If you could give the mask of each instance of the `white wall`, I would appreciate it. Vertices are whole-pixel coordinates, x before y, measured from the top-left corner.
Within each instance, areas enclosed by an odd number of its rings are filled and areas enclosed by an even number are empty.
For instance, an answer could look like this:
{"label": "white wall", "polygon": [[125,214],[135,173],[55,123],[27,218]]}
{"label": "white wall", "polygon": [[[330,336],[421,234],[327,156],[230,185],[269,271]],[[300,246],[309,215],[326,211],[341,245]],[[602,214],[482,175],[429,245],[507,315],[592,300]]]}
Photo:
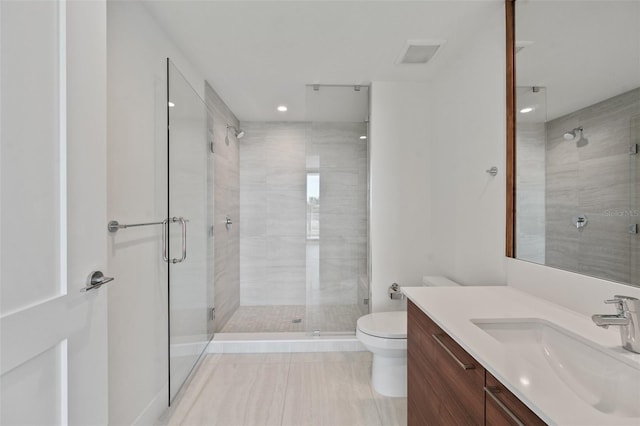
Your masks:
{"label": "white wall", "polygon": [[[422,275],[442,275],[466,285],[502,285],[506,284],[505,227],[505,77],[504,7],[502,3],[487,4],[475,29],[470,29],[469,49],[455,61],[426,65],[438,67],[433,79],[425,84],[407,83],[373,82],[371,97],[371,231],[371,287],[372,311],[402,309],[404,304],[388,300],[387,289],[394,281],[402,285],[420,285]],[[493,166],[500,168],[498,176],[492,177],[484,171]]]}
{"label": "white wall", "polygon": [[[108,97],[108,217],[125,223],[162,220],[166,215],[166,59],[170,57],[202,96],[205,81],[191,66],[140,3],[109,1],[107,5]],[[160,258],[160,227],[145,227],[122,230],[109,238],[109,272],[117,278],[117,284],[109,288],[109,410],[110,424],[150,423],[163,411],[167,402],[167,270]]]}
{"label": "white wall", "polygon": [[611,305],[606,306],[602,303],[606,299],[611,299],[615,295],[625,295],[640,298],[640,288],[592,277],[515,259],[508,259],[508,282],[511,286],[567,307],[572,310],[589,316],[595,313],[615,313],[615,309]]}
{"label": "white wall", "polygon": [[[506,283],[505,256],[505,122],[505,74],[504,5],[495,2],[485,9],[464,56],[442,66],[432,80],[429,119],[431,123],[431,155],[428,163],[429,181],[433,183],[430,202],[432,225],[429,235],[433,245],[433,262],[438,266],[437,270],[428,272],[441,274],[466,285],[500,285]],[[500,172],[494,178],[484,171],[496,165]]]}
{"label": "white wall", "polygon": [[430,205],[431,189],[429,165],[431,156],[429,145],[429,131],[433,122],[428,114],[431,92],[424,83],[373,82],[371,90],[370,155],[370,224],[371,270],[370,285],[372,312],[402,309],[404,304],[398,301],[390,301],[386,290],[394,282],[404,285],[420,285],[422,276],[431,272],[433,268],[431,260],[434,245],[430,235],[432,218]]}

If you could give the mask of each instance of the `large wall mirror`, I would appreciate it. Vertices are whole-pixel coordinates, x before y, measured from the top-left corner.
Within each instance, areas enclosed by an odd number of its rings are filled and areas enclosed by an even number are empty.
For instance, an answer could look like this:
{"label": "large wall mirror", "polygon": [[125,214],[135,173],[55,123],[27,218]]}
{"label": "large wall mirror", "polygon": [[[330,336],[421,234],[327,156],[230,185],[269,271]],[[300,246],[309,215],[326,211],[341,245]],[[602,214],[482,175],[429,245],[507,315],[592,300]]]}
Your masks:
{"label": "large wall mirror", "polygon": [[[519,0],[507,3],[507,35],[515,27],[515,32],[508,42],[508,63],[515,57],[515,74],[507,73],[512,79],[509,103],[508,155],[512,171],[509,182],[515,189],[507,203],[511,208],[506,253],[520,259],[609,280],[640,286],[640,141],[640,1],[559,1]],[[509,9],[514,6],[514,10],[510,20]]]}

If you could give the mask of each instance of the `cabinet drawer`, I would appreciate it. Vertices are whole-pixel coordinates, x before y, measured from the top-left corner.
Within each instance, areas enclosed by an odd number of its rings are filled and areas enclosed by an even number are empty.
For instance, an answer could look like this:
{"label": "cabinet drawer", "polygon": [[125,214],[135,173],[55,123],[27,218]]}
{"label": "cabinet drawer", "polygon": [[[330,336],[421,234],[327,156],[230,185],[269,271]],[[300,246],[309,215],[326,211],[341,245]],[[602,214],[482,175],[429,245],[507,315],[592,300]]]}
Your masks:
{"label": "cabinet drawer", "polygon": [[435,369],[440,376],[443,383],[440,389],[442,404],[440,415],[445,419],[450,416],[450,420],[442,424],[475,425],[482,425],[484,416],[484,398],[482,394],[484,379],[484,368],[449,336],[438,328],[438,332],[434,333],[430,336],[435,347],[436,358]]}
{"label": "cabinet drawer", "polygon": [[514,426],[527,425],[545,425],[545,423],[532,411],[508,390],[493,376],[488,372],[486,372],[485,389],[485,399],[486,409],[485,413],[487,426],[495,426],[510,425]]}
{"label": "cabinet drawer", "polygon": [[[408,392],[409,424],[422,426],[426,424],[469,425],[482,425],[484,417],[484,398],[482,392],[484,381],[484,369],[467,353],[414,304],[409,300],[408,307]],[[428,423],[417,423],[418,418],[424,419]]]}

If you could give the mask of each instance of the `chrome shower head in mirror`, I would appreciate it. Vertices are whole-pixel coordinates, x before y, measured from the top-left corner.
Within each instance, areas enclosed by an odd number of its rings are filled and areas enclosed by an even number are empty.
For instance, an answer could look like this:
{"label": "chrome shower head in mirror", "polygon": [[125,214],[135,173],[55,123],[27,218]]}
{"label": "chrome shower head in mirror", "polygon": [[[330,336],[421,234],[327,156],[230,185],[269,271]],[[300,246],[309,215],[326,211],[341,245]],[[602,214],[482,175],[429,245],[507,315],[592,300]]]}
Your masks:
{"label": "chrome shower head in mirror", "polygon": [[582,137],[583,127],[580,126],[573,129],[564,133],[563,138],[568,141],[573,140],[575,140],[577,136],[579,141]]}
{"label": "chrome shower head in mirror", "polygon": [[234,132],[234,134],[237,139],[241,139],[245,134],[245,133],[242,129],[238,129],[231,125],[226,124],[227,133],[227,137],[228,135],[229,129],[232,129]]}

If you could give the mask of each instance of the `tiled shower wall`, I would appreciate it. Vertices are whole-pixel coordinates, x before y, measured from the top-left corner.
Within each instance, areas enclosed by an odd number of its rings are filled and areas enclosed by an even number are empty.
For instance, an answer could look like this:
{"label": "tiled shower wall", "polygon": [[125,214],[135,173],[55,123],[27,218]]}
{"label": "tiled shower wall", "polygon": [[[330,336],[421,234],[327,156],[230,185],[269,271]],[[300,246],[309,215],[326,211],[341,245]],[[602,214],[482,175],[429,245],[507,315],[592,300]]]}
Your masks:
{"label": "tiled shower wall", "polygon": [[[242,122],[246,134],[240,143],[240,194],[241,216],[240,252],[241,272],[241,305],[280,305],[357,304],[358,276],[366,273],[367,227],[366,199],[367,195],[367,143],[358,137],[367,133],[365,123],[326,123]],[[319,238],[307,238],[307,174],[318,174],[320,182]]]}
{"label": "tiled shower wall", "polygon": [[[214,257],[208,259],[208,265],[213,265],[213,270],[209,269],[207,280],[208,284],[208,306],[215,306],[215,319],[212,325],[216,332],[221,330],[240,304],[240,262],[239,251],[240,221],[239,144],[233,132],[227,133],[225,125],[229,124],[238,128],[240,123],[233,113],[210,85],[205,84],[205,101],[208,108],[207,128],[209,141],[213,140],[215,154],[208,152],[209,163],[208,188],[213,188],[213,193],[208,193],[208,217],[213,218],[214,238],[208,239],[215,250],[208,250]],[[227,215],[234,223],[228,228],[225,224]]]}
{"label": "tiled shower wall", "polygon": [[[616,281],[640,283],[638,275],[638,235],[629,234],[628,225],[639,222],[637,196],[640,183],[637,172],[640,155],[629,155],[630,143],[638,143],[640,128],[640,89],[635,89],[547,123],[546,178],[546,265],[558,267]],[[579,141],[567,141],[563,139],[563,133],[579,126],[584,128],[583,138]],[[579,214],[586,214],[589,224],[581,230],[576,229],[571,220]]]}

